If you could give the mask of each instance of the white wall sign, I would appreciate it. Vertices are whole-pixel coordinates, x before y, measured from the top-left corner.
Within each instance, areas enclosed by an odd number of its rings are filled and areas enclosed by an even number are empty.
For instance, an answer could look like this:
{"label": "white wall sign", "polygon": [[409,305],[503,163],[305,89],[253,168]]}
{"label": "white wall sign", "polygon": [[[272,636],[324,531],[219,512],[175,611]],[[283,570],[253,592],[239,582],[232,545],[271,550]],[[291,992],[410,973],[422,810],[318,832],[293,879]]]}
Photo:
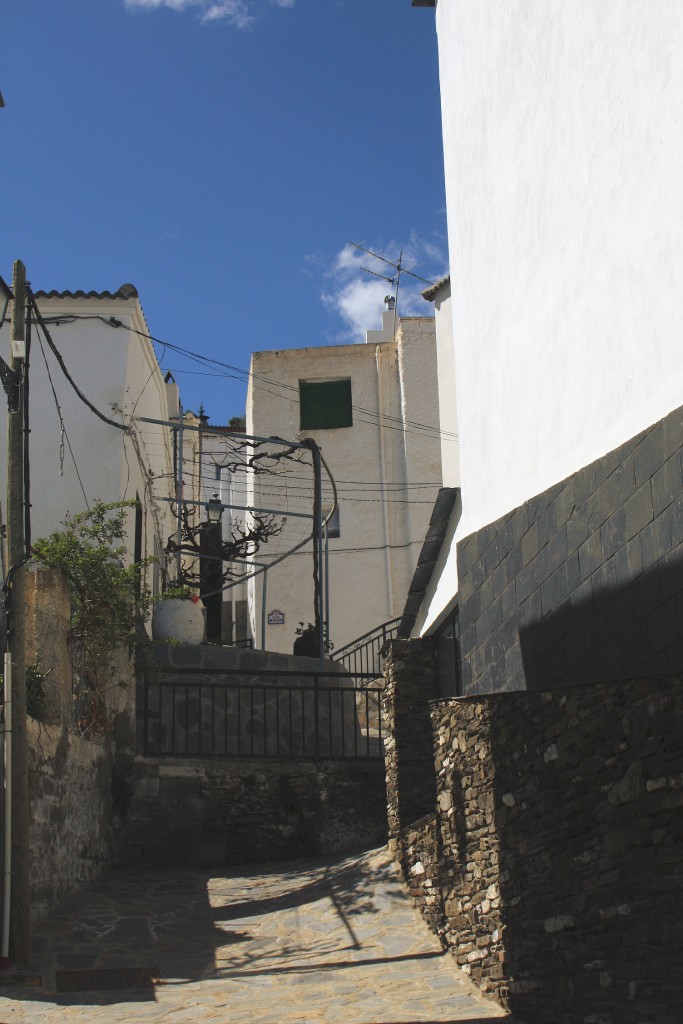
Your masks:
{"label": "white wall sign", "polygon": [[285,614],[279,610],[275,609],[268,614],[267,621],[269,625],[283,625],[285,622]]}

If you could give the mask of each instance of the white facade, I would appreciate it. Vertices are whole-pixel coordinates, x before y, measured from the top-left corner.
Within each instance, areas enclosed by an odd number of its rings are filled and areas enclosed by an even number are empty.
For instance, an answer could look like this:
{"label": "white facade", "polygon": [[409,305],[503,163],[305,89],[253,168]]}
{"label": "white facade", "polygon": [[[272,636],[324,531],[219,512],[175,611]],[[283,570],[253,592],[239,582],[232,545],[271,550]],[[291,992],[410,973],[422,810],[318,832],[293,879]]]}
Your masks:
{"label": "white facade", "polygon": [[[386,621],[400,617],[441,477],[436,359],[434,325],[432,317],[401,319],[394,341],[393,312],[385,312],[381,331],[368,332],[368,344],[263,352],[253,354],[247,409],[247,433],[288,438],[311,437],[317,442],[335,480],[338,492],[340,537],[329,539],[330,638],[337,648]],[[285,623],[266,625],[266,648],[290,653],[298,622],[314,622],[311,544],[267,573],[266,617],[281,611]],[[350,380],[353,425],[333,428],[301,429],[299,384]],[[291,462],[278,476],[256,476],[254,502],[258,505],[312,513],[312,479],[309,457],[306,466]],[[288,549],[311,531],[311,520],[290,517],[282,533],[261,553],[266,561]],[[261,578],[254,584],[250,609],[255,639],[261,638]],[[324,473],[323,507],[331,508],[332,489]]]}
{"label": "white facade", "polygon": [[[102,421],[81,400],[63,374],[38,325],[34,325],[30,361],[29,413],[30,417],[30,470],[32,537],[36,539],[60,528],[66,514],[84,511],[95,501],[141,500],[142,516],[138,526],[139,556],[157,556],[169,531],[170,506],[158,497],[173,494],[172,450],[168,430],[138,421],[140,416],[168,420],[167,388],[156,359],[136,290],[128,284],[114,293],[36,292],[36,303],[54,343],[78,388],[103,415],[128,427],[123,431]],[[131,558],[135,553],[135,512],[131,510],[127,544]],[[2,488],[5,492],[5,434],[1,442]],[[66,431],[62,436],[58,405]]]}
{"label": "white facade", "polygon": [[[462,509],[455,540],[468,535],[607,452],[680,405],[683,397],[683,293],[680,288],[683,215],[683,61],[683,6],[679,1],[577,0],[480,0],[438,0],[436,5],[453,309],[453,335],[460,442]],[[446,579],[434,582],[432,603],[423,616],[423,630],[436,621],[457,587],[453,545]]]}

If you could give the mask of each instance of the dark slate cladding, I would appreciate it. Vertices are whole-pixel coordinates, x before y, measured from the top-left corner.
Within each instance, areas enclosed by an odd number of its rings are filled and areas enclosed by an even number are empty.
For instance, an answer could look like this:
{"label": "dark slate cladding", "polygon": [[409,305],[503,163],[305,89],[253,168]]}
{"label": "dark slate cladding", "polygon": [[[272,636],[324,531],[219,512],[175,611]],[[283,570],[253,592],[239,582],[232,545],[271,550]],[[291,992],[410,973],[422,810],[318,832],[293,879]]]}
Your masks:
{"label": "dark slate cladding", "polygon": [[608,454],[457,544],[463,688],[466,695],[524,689],[546,689],[581,682],[611,681],[627,676],[683,672],[683,406]]}

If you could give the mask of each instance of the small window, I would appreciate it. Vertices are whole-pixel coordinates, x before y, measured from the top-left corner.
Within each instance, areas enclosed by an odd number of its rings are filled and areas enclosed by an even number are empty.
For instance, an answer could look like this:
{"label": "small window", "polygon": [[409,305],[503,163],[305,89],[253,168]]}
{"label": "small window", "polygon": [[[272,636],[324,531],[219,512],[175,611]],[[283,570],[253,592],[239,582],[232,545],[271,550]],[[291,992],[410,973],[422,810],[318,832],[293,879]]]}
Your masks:
{"label": "small window", "polygon": [[350,379],[314,382],[299,381],[300,399],[300,429],[332,429],[352,426],[352,403]]}

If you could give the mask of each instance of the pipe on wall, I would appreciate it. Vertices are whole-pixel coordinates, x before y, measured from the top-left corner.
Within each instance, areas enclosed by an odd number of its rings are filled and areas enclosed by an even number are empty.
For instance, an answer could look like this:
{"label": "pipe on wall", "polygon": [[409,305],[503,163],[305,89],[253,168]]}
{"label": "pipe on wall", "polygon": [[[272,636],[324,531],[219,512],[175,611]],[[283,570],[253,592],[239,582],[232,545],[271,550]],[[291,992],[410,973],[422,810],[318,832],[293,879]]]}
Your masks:
{"label": "pipe on wall", "polygon": [[383,397],[381,360],[381,345],[376,345],[375,356],[377,383],[378,417],[378,426],[380,465],[380,476],[382,487],[382,504],[385,562],[385,566],[387,586],[387,605],[389,618],[394,617],[393,581],[391,561],[391,553],[389,543],[389,531],[388,510],[386,497],[386,462],[385,453]]}

